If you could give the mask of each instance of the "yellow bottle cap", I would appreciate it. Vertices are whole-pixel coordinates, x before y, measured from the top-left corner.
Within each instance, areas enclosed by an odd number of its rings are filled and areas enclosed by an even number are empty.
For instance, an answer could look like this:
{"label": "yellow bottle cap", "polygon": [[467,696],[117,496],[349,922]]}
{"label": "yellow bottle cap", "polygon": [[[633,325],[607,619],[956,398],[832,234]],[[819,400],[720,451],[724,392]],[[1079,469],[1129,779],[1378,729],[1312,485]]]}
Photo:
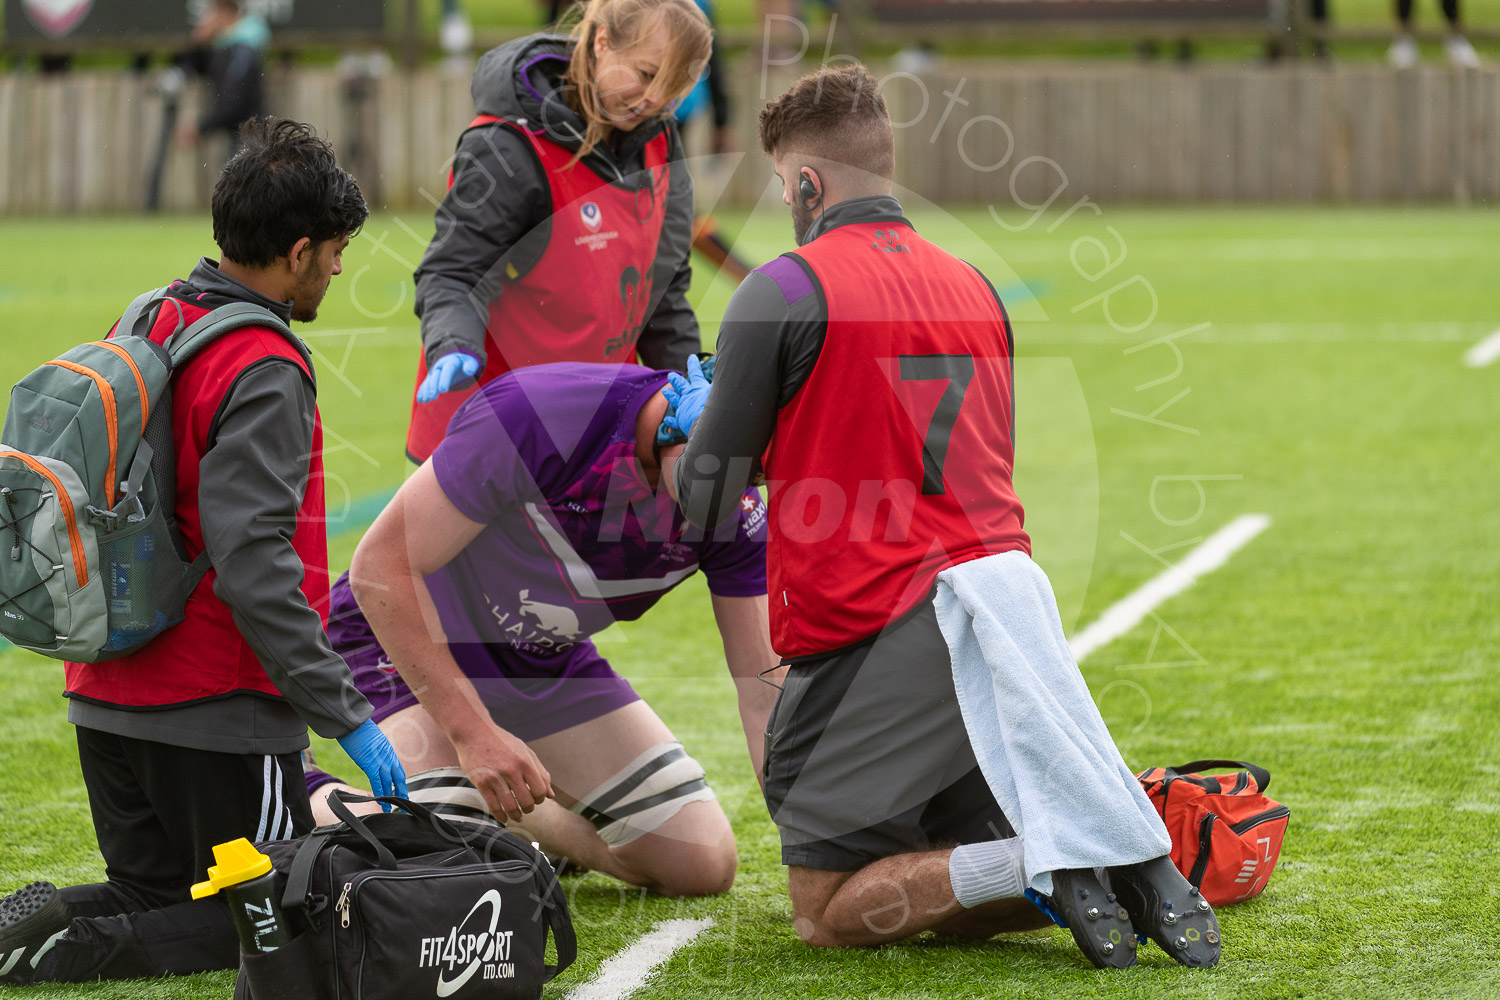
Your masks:
{"label": "yellow bottle cap", "polygon": [[217,864],[208,869],[208,881],[195,884],[191,889],[192,898],[196,900],[216,894],[221,890],[269,873],[273,868],[270,858],[262,854],[244,837],[231,842],[217,845],[213,849]]}

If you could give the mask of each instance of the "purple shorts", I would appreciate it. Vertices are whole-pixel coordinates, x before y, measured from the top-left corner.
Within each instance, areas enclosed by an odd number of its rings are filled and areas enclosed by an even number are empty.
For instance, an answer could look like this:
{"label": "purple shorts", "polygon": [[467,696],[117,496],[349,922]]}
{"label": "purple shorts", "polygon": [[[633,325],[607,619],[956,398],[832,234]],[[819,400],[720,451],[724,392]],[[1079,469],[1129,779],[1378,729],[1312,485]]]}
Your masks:
{"label": "purple shorts", "polygon": [[[612,669],[591,641],[584,640],[561,652],[539,657],[500,643],[450,644],[449,651],[469,678],[496,724],[525,742],[544,737],[597,718],[640,699],[629,683]],[[419,702],[384,653],[353,596],[345,573],[331,589],[328,634],[333,648],[351,668],[355,686],[374,706],[373,718],[377,723]]]}

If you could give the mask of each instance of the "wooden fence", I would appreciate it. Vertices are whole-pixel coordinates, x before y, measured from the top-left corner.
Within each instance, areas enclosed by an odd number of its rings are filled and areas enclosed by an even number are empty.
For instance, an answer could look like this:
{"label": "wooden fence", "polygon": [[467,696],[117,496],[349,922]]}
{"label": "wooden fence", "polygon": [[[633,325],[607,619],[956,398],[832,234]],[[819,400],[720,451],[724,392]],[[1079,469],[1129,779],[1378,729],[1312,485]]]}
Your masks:
{"label": "wooden fence", "polygon": [[[934,107],[898,146],[898,175],[920,191],[928,183],[945,199],[960,202],[1021,200],[1034,205],[1057,189],[1059,170],[1067,176],[1072,201],[1085,193],[1100,202],[1215,203],[1453,201],[1461,203],[1500,201],[1500,72],[1427,67],[1398,72],[1384,67],[1324,67],[1305,64],[1276,68],[1148,67],[1129,66],[973,73],[961,95],[971,100],[933,142],[932,122],[964,76],[954,72],[924,83]],[[919,115],[924,88],[886,84],[894,122]],[[977,120],[979,114],[995,115],[1005,126]],[[961,143],[957,132],[966,126],[971,134]]]}
{"label": "wooden fence", "polygon": [[[1381,66],[1166,67],[1102,64],[1037,65],[949,65],[930,75],[890,74],[882,85],[897,127],[898,181],[934,202],[1040,205],[1066,180],[1069,205],[1082,196],[1113,203],[1500,202],[1500,71],[1428,67],[1398,72]],[[162,123],[162,105],[148,77],[122,73],[77,73],[61,77],[0,75],[0,214],[57,215],[139,211]],[[270,77],[271,102],[276,112],[313,123],[331,139],[376,206],[411,209],[442,195],[444,166],[460,130],[472,115],[467,81],[434,69],[371,80],[366,98],[357,104],[334,69],[301,69]],[[764,80],[753,66],[732,73],[739,147],[750,152],[726,180],[722,205],[754,205],[770,177],[754,137],[755,109],[792,79],[785,71]],[[222,140],[170,153],[161,205],[168,211],[202,210],[225,151]],[[204,94],[191,88],[182,101],[184,121],[196,115]],[[689,149],[707,141],[700,128]]]}

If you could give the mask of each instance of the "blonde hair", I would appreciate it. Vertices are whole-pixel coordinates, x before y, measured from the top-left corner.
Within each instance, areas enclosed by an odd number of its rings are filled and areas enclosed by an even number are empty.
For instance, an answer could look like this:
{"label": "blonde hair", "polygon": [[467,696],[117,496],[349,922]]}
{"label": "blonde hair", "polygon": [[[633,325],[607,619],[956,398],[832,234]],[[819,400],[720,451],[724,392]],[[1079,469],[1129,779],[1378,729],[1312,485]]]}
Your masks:
{"label": "blonde hair", "polygon": [[628,50],[638,46],[658,23],[665,24],[670,40],[664,61],[646,91],[647,97],[670,103],[688,94],[707,65],[712,45],[712,28],[693,0],[588,0],[576,6],[570,16],[578,17],[569,34],[574,44],[566,79],[567,102],[586,120],[586,130],[581,147],[572,162],[577,163],[608,137],[613,128],[602,107],[595,79],[597,59],[594,49],[596,36],[602,30],[612,50]]}

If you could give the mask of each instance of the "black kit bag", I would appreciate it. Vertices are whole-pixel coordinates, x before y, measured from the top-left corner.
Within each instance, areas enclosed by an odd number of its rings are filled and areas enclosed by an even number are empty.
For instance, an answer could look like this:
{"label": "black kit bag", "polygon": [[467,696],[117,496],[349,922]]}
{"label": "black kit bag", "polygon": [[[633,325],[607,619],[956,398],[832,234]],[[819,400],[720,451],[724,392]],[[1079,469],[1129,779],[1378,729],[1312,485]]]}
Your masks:
{"label": "black kit bag", "polygon": [[[314,830],[308,837],[257,845],[271,859],[282,893],[281,906],[293,939],[274,952],[242,956],[234,1000],[415,1000],[432,997],[460,1000],[505,1000],[542,997],[543,986],[576,959],[576,939],[566,902],[551,865],[534,846],[500,827],[450,823],[421,805],[396,797],[371,797],[339,791],[327,800],[341,822]],[[391,804],[399,811],[356,817],[345,803],[372,801]],[[545,962],[549,929],[556,947],[556,965]]]}

